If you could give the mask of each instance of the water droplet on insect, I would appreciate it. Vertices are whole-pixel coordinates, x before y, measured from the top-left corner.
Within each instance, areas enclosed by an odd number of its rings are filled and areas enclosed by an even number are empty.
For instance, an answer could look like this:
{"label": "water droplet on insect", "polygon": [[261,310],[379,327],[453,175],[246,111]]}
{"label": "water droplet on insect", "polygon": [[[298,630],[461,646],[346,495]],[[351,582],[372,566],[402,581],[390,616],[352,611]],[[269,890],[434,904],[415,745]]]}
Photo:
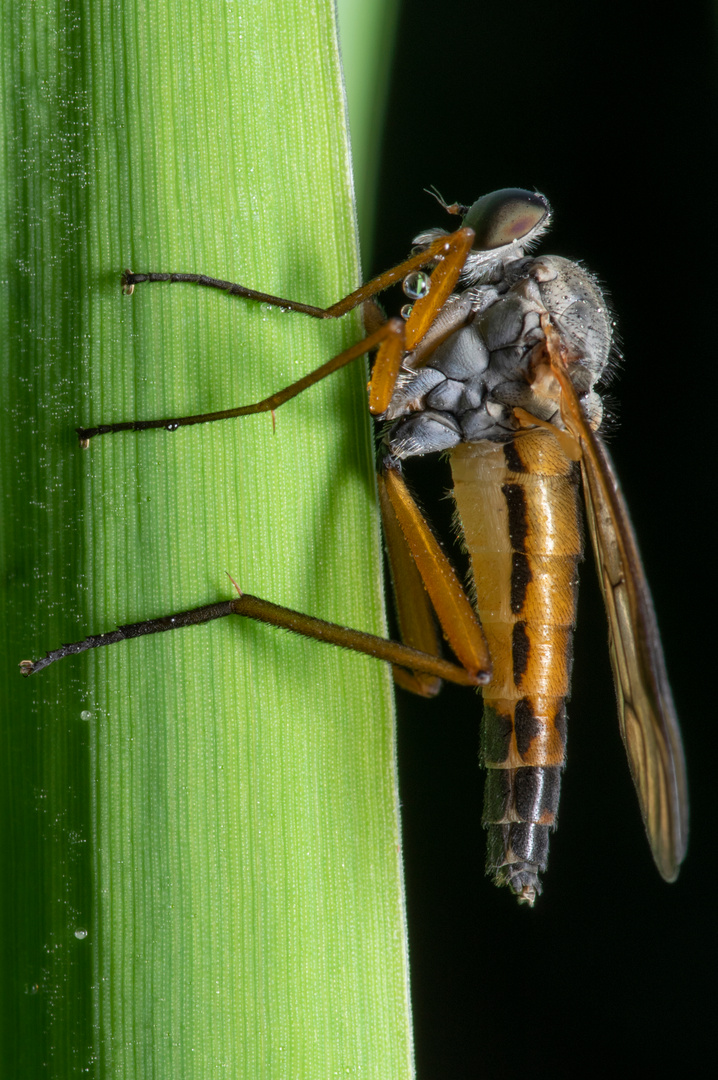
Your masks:
{"label": "water droplet on insect", "polygon": [[80,719],[84,721],[88,721],[92,719],[93,715],[91,711],[87,710],[83,710],[80,714]]}
{"label": "water droplet on insect", "polygon": [[400,314],[403,319],[406,320],[409,318],[413,309],[413,305],[409,304],[405,304],[401,309]]}
{"label": "water droplet on insect", "polygon": [[166,430],[169,432],[173,432],[177,430],[180,426],[180,424],[176,422],[171,422],[166,425]]}
{"label": "water droplet on insect", "polygon": [[79,928],[74,931],[74,935],[78,940],[82,940],[87,938],[88,934],[87,930],[83,928]]}
{"label": "water droplet on insect", "polygon": [[421,298],[427,295],[430,289],[431,280],[429,275],[422,271],[416,271],[407,275],[404,280],[402,285],[404,293],[409,299],[416,300]]}

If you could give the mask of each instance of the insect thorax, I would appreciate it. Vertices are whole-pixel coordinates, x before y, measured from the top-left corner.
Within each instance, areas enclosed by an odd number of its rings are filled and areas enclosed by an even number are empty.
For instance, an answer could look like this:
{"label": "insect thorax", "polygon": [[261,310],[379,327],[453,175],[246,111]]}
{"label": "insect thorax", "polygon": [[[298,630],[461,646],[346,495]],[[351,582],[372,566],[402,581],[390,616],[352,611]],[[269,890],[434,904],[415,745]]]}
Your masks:
{"label": "insect thorax", "polygon": [[521,426],[513,411],[517,406],[539,419],[562,427],[557,390],[538,378],[536,364],[544,339],[540,318],[548,313],[560,334],[568,356],[572,378],[593,427],[600,425],[602,402],[594,388],[606,368],[611,348],[611,322],[607,304],[594,278],[578,264],[557,256],[516,259],[493,268],[491,280],[451,297],[435,322],[457,327],[427,358],[408,355],[386,417],[395,422],[387,439],[391,453],[399,458],[449,449],[463,442],[508,440]]}

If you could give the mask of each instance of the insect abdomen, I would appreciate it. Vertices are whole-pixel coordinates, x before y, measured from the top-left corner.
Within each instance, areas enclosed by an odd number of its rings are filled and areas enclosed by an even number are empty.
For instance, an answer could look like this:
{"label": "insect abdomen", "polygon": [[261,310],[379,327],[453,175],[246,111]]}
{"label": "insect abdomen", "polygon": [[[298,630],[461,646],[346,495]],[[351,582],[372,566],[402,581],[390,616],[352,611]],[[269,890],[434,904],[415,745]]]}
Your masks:
{"label": "insect abdomen", "polygon": [[484,823],[488,830],[487,870],[499,884],[508,884],[523,902],[531,904],[541,889],[538,874],[546,868],[549,832],[555,825],[565,747],[565,702],[569,689],[576,598],[577,562],[583,552],[579,520],[576,470],[550,432],[540,429],[521,433],[511,443],[482,442],[459,445],[452,453],[454,493],[475,581],[478,610],[494,664],[493,680],[483,690],[482,760],[488,771],[484,803]]}

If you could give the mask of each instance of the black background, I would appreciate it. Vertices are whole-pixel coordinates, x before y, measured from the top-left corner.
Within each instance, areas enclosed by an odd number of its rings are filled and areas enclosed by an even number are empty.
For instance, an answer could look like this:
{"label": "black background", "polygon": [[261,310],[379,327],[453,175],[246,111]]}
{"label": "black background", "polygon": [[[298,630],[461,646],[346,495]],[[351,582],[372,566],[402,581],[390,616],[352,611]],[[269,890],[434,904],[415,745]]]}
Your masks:
{"label": "black background", "polygon": [[[714,735],[715,721],[713,602],[715,462],[708,436],[716,424],[714,314],[716,71],[715,27],[708,2],[671,6],[670,22],[660,20],[655,6],[617,4],[434,2],[410,0],[400,21],[383,155],[373,272],[398,262],[423,227],[455,225],[422,189],[434,183],[448,201],[467,202],[505,185],[536,188],[550,197],[555,224],[540,250],[582,259],[610,289],[626,359],[611,389],[617,415],[609,441],[640,540],[660,623],[688,758],[692,809],[690,850],[677,884],[664,884],[652,864],[620,740],[607,652],[605,621],[590,554],[583,566],[562,803],[543,894],[533,911],[519,907],[507,890],[496,890],[483,874],[484,838],[480,822],[482,782],[477,765],[479,702],[468,692],[447,687],[436,702],[422,702],[400,692],[400,779],[407,878],[412,987],[419,1080],[568,1076],[603,1067],[618,1075],[686,1074],[709,1064],[715,1017],[711,972],[715,965]],[[448,466],[421,461],[410,476],[446,536]]]}

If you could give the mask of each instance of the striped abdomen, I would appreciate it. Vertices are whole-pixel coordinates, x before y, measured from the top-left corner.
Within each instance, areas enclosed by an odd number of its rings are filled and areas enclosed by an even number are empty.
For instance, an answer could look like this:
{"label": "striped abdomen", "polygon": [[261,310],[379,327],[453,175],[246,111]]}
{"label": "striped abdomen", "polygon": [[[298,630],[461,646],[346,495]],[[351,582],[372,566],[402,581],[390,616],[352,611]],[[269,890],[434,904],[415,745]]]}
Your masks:
{"label": "striped abdomen", "polygon": [[451,454],[455,498],[474,575],[478,610],[494,664],[493,680],[483,690],[482,758],[487,771],[483,821],[488,830],[487,870],[499,884],[508,884],[523,902],[531,904],[542,889],[537,874],[546,868],[549,832],[555,825],[565,744],[565,700],[568,696],[576,599],[577,562],[582,553],[576,471],[549,430],[536,429],[518,434],[510,443],[479,442],[459,445]]}

